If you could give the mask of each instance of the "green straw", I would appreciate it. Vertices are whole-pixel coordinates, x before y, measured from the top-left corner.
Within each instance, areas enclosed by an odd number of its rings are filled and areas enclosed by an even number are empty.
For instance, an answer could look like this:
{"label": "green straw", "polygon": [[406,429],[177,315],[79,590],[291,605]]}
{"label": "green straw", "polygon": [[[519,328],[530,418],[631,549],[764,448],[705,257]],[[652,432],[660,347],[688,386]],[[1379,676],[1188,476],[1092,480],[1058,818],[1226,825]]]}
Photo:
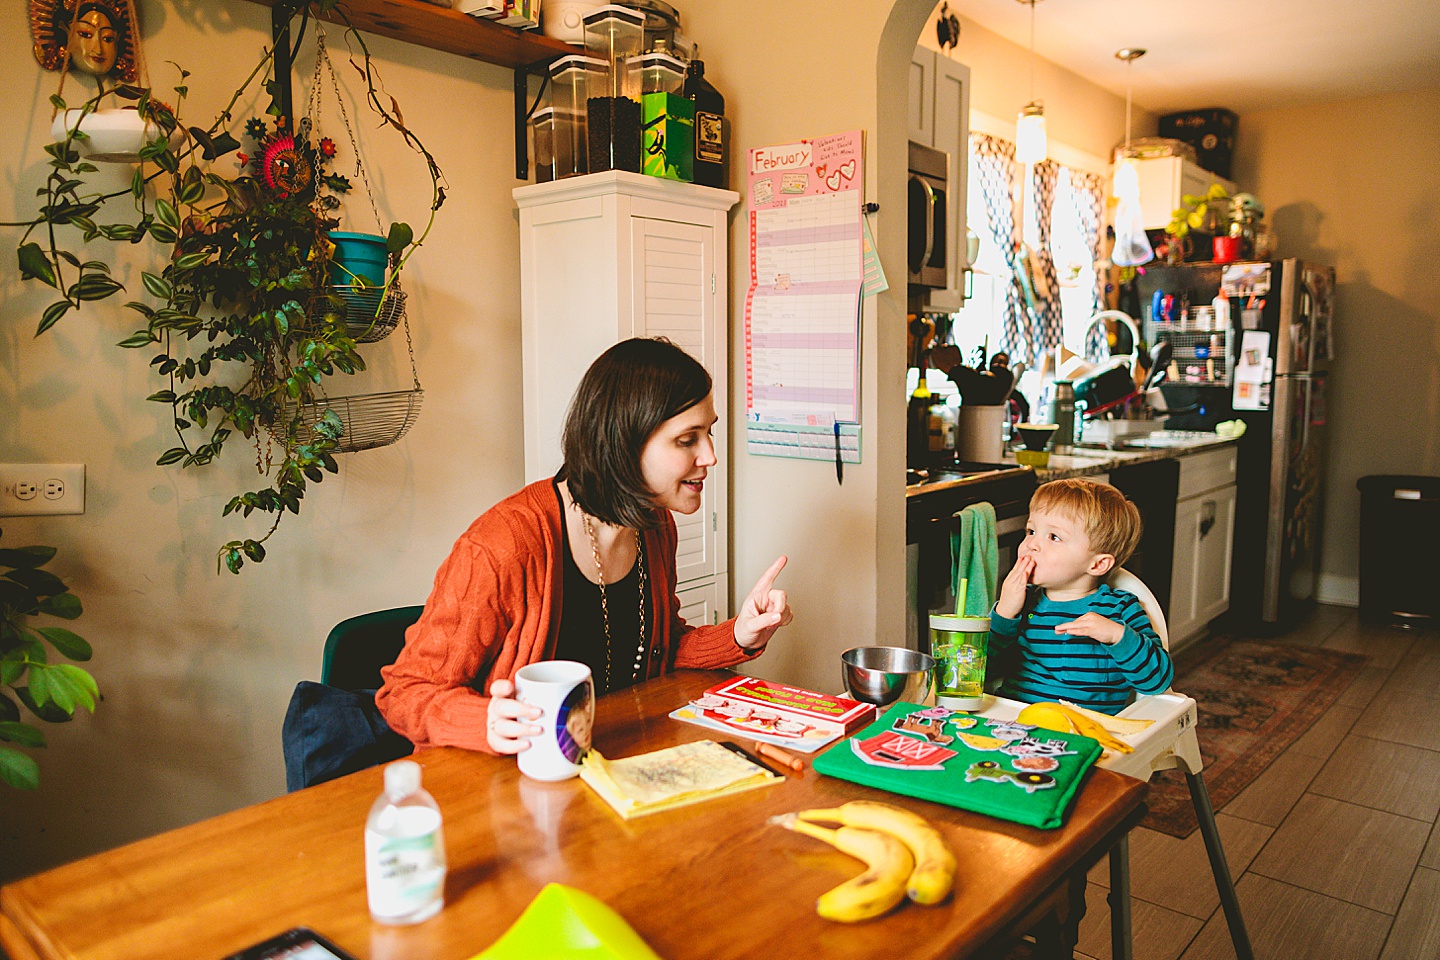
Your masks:
{"label": "green straw", "polygon": [[960,578],[958,584],[955,615],[959,617],[965,617],[965,609],[968,591],[968,578]]}

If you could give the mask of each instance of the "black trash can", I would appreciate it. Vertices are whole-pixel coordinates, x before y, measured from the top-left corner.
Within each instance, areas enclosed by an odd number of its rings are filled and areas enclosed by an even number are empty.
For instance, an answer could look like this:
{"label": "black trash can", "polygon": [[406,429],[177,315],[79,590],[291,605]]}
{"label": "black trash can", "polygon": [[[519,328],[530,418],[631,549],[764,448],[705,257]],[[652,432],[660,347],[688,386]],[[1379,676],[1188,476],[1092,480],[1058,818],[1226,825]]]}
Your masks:
{"label": "black trash can", "polygon": [[1359,478],[1357,486],[1361,493],[1359,564],[1360,616],[1365,622],[1432,625],[1440,621],[1440,551],[1434,548],[1440,541],[1440,477],[1377,475]]}

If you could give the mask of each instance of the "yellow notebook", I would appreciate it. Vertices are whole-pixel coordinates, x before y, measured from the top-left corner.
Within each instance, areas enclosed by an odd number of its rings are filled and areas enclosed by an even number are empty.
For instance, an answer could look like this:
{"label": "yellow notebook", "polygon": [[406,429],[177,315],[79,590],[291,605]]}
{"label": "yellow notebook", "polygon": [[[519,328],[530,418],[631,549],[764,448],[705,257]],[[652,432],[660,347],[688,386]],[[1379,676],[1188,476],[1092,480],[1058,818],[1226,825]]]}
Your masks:
{"label": "yellow notebook", "polygon": [[746,791],[781,781],[784,777],[750,761],[715,742],[704,740],[613,761],[607,760],[595,749],[589,751],[582,763],[581,778],[624,819],[680,807],[715,797]]}

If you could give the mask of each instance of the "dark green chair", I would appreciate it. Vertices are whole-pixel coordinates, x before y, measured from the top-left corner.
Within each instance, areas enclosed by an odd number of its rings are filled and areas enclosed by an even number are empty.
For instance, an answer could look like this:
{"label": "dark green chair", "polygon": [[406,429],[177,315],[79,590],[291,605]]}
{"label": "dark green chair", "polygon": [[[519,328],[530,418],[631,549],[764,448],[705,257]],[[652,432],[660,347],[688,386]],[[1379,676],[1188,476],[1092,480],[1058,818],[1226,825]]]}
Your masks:
{"label": "dark green chair", "polygon": [[404,645],[405,630],[420,617],[424,607],[412,606],[373,612],[342,621],[331,630],[324,645],[320,682],[299,681],[292,695],[282,727],[282,750],[285,762],[287,789],[293,791],[408,755],[414,750],[410,742],[390,728],[375,706],[374,695],[382,683],[381,669],[395,661]]}
{"label": "dark green chair", "polygon": [[329,633],[324,647],[320,679],[322,683],[345,690],[376,690],[382,685],[380,670],[395,661],[404,645],[406,629],[419,619],[424,606],[407,606],[373,612],[347,619],[336,625]]}

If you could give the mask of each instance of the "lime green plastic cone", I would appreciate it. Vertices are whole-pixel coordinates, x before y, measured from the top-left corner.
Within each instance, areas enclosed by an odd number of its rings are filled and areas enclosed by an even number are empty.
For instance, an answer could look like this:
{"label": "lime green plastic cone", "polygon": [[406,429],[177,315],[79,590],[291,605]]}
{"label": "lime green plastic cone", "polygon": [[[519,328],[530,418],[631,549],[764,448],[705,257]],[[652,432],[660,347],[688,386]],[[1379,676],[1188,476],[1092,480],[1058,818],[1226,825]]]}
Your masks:
{"label": "lime green plastic cone", "polygon": [[471,960],[563,960],[568,957],[592,960],[661,960],[620,915],[602,901],[580,890],[556,883],[545,886],[505,934]]}

